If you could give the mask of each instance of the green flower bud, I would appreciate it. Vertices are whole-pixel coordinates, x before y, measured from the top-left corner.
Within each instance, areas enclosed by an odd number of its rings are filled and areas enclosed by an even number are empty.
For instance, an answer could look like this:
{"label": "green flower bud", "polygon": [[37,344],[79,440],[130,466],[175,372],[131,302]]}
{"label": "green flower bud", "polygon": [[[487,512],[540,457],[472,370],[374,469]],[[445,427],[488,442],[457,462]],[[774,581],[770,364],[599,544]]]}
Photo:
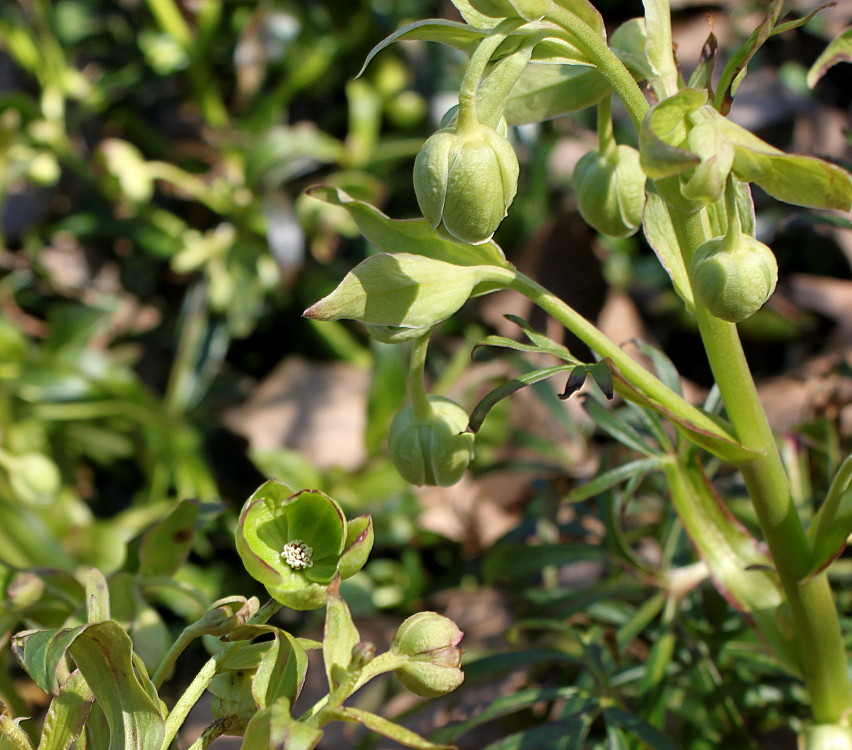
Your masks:
{"label": "green flower bud", "polygon": [[325,605],[329,585],[337,573],[344,580],[359,571],[365,564],[373,543],[373,528],[370,516],[361,516],[347,522],[340,506],[324,493],[312,490],[295,491],[281,482],[269,481],[260,487],[248,500],[241,511],[236,537],[237,550],[248,573],[265,586],[272,597],[286,606],[300,610],[314,609]]}
{"label": "green flower bud", "polygon": [[411,406],[404,409],[394,418],[389,435],[389,450],[391,458],[397,470],[404,479],[414,485],[449,486],[458,482],[473,457],[474,434],[466,431],[469,416],[460,406],[443,397],[429,396],[432,414],[426,418],[418,417]]}
{"label": "green flower bud", "polygon": [[510,143],[495,130],[478,123],[468,132],[460,132],[453,128],[440,129],[426,141],[417,156],[414,167],[414,186],[418,203],[424,216],[435,229],[442,224],[450,235],[461,242],[479,244],[489,240],[505,216],[516,193],[519,170],[517,158]]}
{"label": "green flower bud", "polygon": [[740,322],[750,317],[767,301],[774,291],[779,273],[774,255],[769,247],[750,236],[740,233],[734,233],[730,236],[716,237],[705,242],[696,250],[691,263],[691,277],[695,294],[714,316],[730,322]]}
{"label": "green flower bud", "polygon": [[458,687],[465,678],[460,668],[462,651],[458,645],[464,634],[453,621],[434,612],[420,612],[406,619],[399,628],[391,644],[391,652],[409,658],[395,672],[406,687],[416,694],[425,697],[436,697],[447,693]]}
{"label": "green flower bud", "polygon": [[641,225],[645,201],[645,185],[646,177],[640,165],[639,152],[628,145],[619,145],[608,153],[592,151],[584,155],[576,165],[573,175],[573,184],[577,197],[579,210],[584,220],[600,233],[612,237],[623,238],[634,234]]}

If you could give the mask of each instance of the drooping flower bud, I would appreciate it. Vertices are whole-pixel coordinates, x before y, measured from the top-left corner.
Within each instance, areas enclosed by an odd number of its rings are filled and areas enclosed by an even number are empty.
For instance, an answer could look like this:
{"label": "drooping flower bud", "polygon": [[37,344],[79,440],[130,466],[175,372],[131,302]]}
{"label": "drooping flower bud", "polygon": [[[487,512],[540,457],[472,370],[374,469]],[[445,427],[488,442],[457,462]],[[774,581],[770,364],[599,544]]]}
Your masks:
{"label": "drooping flower bud", "polygon": [[756,239],[740,232],[735,232],[727,236],[716,237],[705,242],[696,250],[691,263],[691,277],[695,294],[714,316],[730,322],[738,323],[750,317],[767,301],[774,291],[778,274],[777,262],[770,248]]}
{"label": "drooping flower bud", "polygon": [[462,652],[458,645],[464,634],[452,620],[434,612],[420,612],[406,619],[399,628],[391,644],[391,652],[408,658],[395,672],[406,687],[416,694],[425,697],[435,697],[446,694],[459,686],[465,678],[460,668]]}
{"label": "drooping flower bud", "polygon": [[495,130],[482,124],[477,124],[461,131],[451,127],[437,131],[424,144],[417,156],[414,167],[414,186],[418,203],[424,216],[435,229],[442,224],[451,236],[462,242],[473,244],[484,243],[490,239],[505,216],[517,190],[519,167],[517,158],[510,143]]}
{"label": "drooping flower bud", "polygon": [[432,414],[425,418],[417,416],[412,406],[403,409],[396,417],[389,432],[389,450],[391,458],[400,475],[413,485],[449,486],[458,482],[473,457],[474,434],[466,431],[469,416],[460,406],[443,397],[428,396]]}
{"label": "drooping flower bud", "polygon": [[584,220],[600,233],[612,237],[623,238],[634,234],[641,225],[645,202],[645,185],[646,177],[640,165],[639,152],[627,145],[619,145],[606,153],[594,150],[586,154],[578,161],[573,174],[573,183],[578,202],[578,208]]}

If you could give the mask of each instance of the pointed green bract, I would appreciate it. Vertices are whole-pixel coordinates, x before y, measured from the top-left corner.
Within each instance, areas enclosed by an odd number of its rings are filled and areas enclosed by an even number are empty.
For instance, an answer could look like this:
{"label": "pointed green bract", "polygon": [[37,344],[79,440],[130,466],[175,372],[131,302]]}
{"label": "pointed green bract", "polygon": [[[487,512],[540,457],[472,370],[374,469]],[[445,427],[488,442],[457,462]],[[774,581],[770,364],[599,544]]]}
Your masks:
{"label": "pointed green bract", "polygon": [[428,328],[448,318],[464,304],[479,284],[509,278],[500,269],[484,266],[459,266],[420,256],[399,253],[394,255],[384,254],[369,257],[350,272],[333,292],[306,310],[304,316],[320,320],[354,319],[366,324],[412,328]]}

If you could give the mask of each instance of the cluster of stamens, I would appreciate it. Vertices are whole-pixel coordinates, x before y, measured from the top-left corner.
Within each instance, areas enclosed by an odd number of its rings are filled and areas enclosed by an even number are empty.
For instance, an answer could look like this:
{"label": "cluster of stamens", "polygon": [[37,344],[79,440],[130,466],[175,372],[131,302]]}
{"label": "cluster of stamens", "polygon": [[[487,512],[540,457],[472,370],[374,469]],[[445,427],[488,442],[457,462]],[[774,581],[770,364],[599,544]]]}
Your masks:
{"label": "cluster of stamens", "polygon": [[294,540],[285,544],[281,553],[281,557],[289,566],[295,570],[302,570],[313,565],[312,559],[313,549],[301,540]]}

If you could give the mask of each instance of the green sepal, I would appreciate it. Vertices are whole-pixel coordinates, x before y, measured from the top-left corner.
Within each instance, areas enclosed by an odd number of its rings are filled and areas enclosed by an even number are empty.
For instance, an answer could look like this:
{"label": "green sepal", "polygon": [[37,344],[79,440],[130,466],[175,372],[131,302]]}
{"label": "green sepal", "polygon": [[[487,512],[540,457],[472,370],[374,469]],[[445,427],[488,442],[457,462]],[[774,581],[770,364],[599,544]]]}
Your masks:
{"label": "green sepal", "polygon": [[[365,562],[373,539],[371,522],[362,520],[358,522],[359,533],[350,539],[350,530],[342,510],[336,502],[322,492],[311,490],[294,491],[288,485],[275,481],[269,481],[260,487],[248,500],[241,511],[236,538],[237,550],[248,572],[266,586],[271,596],[281,603],[296,609],[311,609],[323,606],[328,585],[338,570],[344,553],[348,551],[344,567],[347,576],[357,572],[357,564]],[[300,567],[285,559],[285,554],[295,544],[308,548],[308,564]]]}

